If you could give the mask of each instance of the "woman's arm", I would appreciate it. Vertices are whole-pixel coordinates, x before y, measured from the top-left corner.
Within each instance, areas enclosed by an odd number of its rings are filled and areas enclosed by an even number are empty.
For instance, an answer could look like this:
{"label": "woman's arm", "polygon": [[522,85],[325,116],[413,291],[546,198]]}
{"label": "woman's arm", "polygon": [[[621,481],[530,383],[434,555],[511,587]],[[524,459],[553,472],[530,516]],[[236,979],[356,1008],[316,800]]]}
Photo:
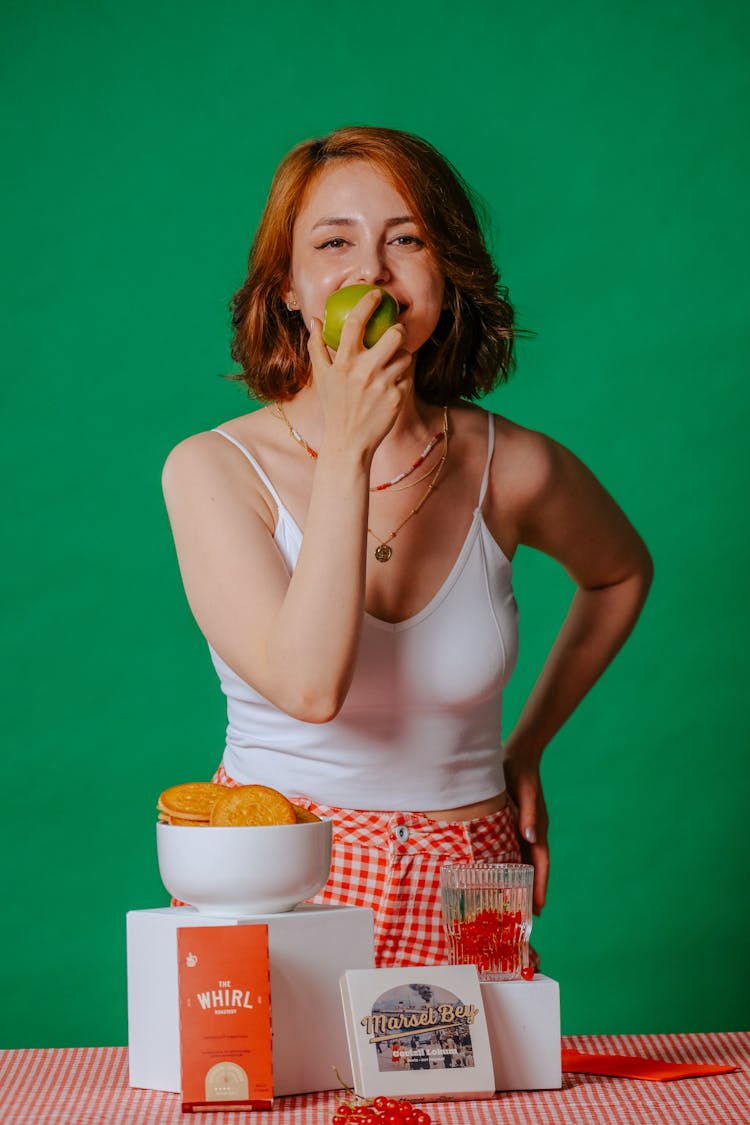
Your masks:
{"label": "woman's arm", "polygon": [[534,908],[539,912],[545,901],[548,875],[547,814],[540,779],[540,763],[543,751],[617,653],[631,631],[644,604],[652,577],[652,562],[645,544],[611,496],[574,454],[542,435],[526,434],[524,457],[525,474],[518,514],[518,541],[541,551],[562,563],[577,586],[571,605],[535,685],[505,746],[508,787],[519,809],[519,831],[528,844],[528,851],[535,868]]}
{"label": "woman's arm", "polygon": [[406,375],[412,360],[403,348],[404,327],[394,325],[371,350],[362,348],[362,334],[374,302],[365,300],[348,317],[336,361],[332,363],[321,339],[319,321],[313,324],[310,347],[317,396],[324,411],[325,431],[316,462],[303,543],[291,578],[273,541],[273,519],[260,488],[253,488],[246,461],[239,467],[237,451],[220,436],[208,433],[187,440],[172,452],[165,467],[163,485],[185,589],[191,608],[205,637],[235,672],[285,712],[309,722],[326,722],[336,714],[345,699],[353,671],[364,605],[369,468],[373,452],[392,425],[411,382]]}

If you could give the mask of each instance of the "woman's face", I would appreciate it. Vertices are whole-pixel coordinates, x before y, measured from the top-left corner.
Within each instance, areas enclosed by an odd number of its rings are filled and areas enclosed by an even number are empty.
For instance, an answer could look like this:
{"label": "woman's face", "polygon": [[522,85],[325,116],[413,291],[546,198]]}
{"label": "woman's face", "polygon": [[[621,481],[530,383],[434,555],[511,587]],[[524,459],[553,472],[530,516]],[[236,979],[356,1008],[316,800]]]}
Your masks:
{"label": "woman's face", "polygon": [[363,160],[333,163],[324,169],[309,189],[294,225],[291,270],[283,298],[298,307],[308,328],[312,315],[323,320],[326,298],[334,291],[351,284],[363,283],[385,287],[399,303],[399,320],[407,329],[405,346],[413,355],[431,336],[441,315],[444,297],[444,278],[424,240],[422,230],[393,183],[375,166]]}

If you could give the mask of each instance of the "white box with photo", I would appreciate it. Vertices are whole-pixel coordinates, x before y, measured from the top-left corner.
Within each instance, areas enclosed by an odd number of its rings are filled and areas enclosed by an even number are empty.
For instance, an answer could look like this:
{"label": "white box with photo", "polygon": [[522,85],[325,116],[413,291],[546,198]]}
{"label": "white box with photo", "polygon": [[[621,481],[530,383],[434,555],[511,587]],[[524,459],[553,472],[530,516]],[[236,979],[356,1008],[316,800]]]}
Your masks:
{"label": "white box with photo", "polygon": [[492,1097],[495,1087],[491,1051],[477,969],[473,966],[426,966],[418,967],[347,971],[340,981],[355,1093],[369,1099],[379,1095],[418,1100]]}

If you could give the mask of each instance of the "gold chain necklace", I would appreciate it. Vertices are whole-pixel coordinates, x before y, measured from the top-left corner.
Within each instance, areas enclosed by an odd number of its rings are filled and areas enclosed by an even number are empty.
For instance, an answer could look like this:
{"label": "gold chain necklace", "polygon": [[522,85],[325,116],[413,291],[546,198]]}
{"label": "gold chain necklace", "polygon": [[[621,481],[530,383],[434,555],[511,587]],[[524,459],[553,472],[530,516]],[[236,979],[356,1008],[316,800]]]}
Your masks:
{"label": "gold chain necklace", "polygon": [[[432,439],[425,453],[404,473],[400,474],[385,486],[370,487],[370,491],[380,491],[402,480],[417,468],[441,436],[443,440],[443,452],[440,460],[435,468],[417,479],[414,485],[432,474],[432,479],[425,492],[417,504],[400,523],[386,538],[382,540],[368,525],[367,532],[379,543],[374,552],[375,559],[380,562],[388,562],[394,553],[390,543],[410,520],[415,516],[426,502],[439,481],[448,453],[449,432],[448,423],[448,408],[444,406],[442,431]],[[291,436],[305,451],[313,459],[317,459],[318,453],[304,438],[292,424],[285,412],[281,401],[274,404],[280,418],[285,422]],[[399,492],[411,484],[395,490]]]}
{"label": "gold chain necklace", "polygon": [[390,543],[412,517],[416,515],[427,500],[437,484],[447,458],[448,446],[447,411],[444,426],[444,445],[442,457],[434,472],[433,478],[427,489],[418,503],[398,526],[383,540],[368,526],[368,533],[379,542],[374,552],[375,559],[380,562],[385,562],[389,561],[393,553]]}
{"label": "gold chain necklace", "polygon": [[[409,468],[399,473],[389,481],[369,488],[370,493],[384,491],[398,484],[407,478],[423,464],[436,444],[441,438],[446,441],[447,425],[447,407],[443,407],[443,428],[433,435],[421,453]],[[287,415],[281,402],[275,402],[274,406],[278,417],[285,423],[291,436],[313,460],[318,459],[318,451],[313,448],[293,425]],[[400,491],[413,486],[430,476],[434,470],[430,469],[424,474],[408,484],[394,490]]]}

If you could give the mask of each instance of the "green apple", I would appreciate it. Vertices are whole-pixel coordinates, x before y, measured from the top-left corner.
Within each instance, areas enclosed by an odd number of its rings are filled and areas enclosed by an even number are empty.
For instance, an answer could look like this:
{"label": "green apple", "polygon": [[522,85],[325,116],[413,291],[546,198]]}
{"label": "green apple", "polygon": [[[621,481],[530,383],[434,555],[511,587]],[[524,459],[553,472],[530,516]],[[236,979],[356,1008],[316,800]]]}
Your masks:
{"label": "green apple", "polygon": [[338,349],[343,325],[352,309],[366,293],[377,288],[382,294],[381,302],[376,308],[366,325],[363,342],[365,347],[370,348],[377,342],[387,329],[397,322],[399,309],[398,304],[391,294],[381,287],[364,284],[355,284],[340,289],[331,293],[326,302],[322,333],[325,343],[334,350]]}

